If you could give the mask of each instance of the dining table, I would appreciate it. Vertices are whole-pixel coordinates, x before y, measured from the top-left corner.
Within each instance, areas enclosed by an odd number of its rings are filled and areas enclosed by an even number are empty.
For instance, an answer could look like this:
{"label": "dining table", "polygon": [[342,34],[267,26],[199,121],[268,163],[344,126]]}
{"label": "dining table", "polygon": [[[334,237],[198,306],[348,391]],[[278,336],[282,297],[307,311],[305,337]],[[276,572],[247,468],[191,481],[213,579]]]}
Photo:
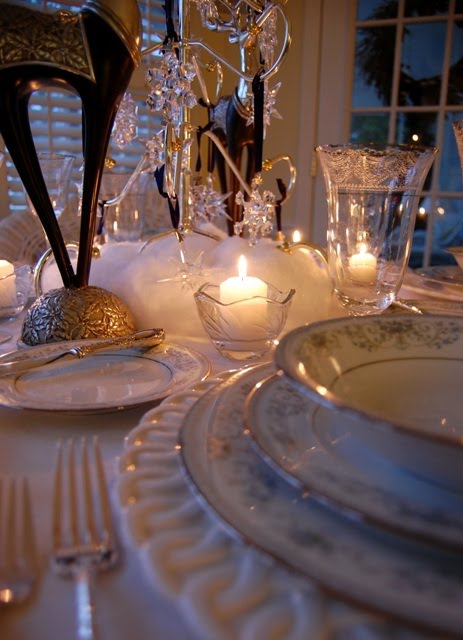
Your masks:
{"label": "dining table", "polygon": [[[155,430],[157,412],[163,407],[157,400],[127,408],[93,412],[39,410],[17,406],[0,406],[0,468],[2,478],[26,477],[30,485],[34,527],[38,556],[37,580],[31,596],[24,603],[3,606],[0,615],[0,636],[2,640],[62,640],[75,637],[74,582],[57,575],[52,564],[52,513],[53,473],[58,442],[97,436],[101,446],[110,492],[112,515],[116,526],[119,560],[115,569],[96,575],[95,608],[99,640],[201,640],[286,638],[366,640],[444,638],[400,624],[389,615],[376,615],[364,608],[348,604],[319,588],[316,583],[298,575],[232,531],[207,506],[189,485],[187,474],[176,475],[165,495],[189,495],[188,499],[179,497],[174,510],[160,500],[158,507],[144,513],[131,512],[132,502],[137,499],[136,488],[131,494],[127,458],[121,472],[121,463],[131,446],[130,435],[137,426],[147,423]],[[167,333],[167,342],[181,345],[203,355],[211,368],[195,384],[196,390],[189,400],[191,404],[215,384],[243,367],[267,363],[267,369],[272,367],[272,352],[251,363],[234,361],[222,356],[206,336],[188,338]],[[23,319],[22,315],[2,325],[12,337],[0,346],[1,354],[16,349]],[[175,442],[176,434],[170,434],[169,447]],[[178,423],[173,402],[173,423]],[[239,563],[239,574],[234,574]]]}

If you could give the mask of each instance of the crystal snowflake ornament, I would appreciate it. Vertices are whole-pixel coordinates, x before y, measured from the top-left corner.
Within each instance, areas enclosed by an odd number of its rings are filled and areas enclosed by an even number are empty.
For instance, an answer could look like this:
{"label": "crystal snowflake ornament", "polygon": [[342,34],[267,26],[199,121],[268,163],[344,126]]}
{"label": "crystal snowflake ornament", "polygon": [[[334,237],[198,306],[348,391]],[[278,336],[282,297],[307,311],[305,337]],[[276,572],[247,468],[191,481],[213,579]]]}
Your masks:
{"label": "crystal snowflake ornament", "polygon": [[210,24],[215,26],[219,19],[219,15],[215,1],[216,0],[193,0],[200,14],[202,24],[207,28]]}
{"label": "crystal snowflake ornament", "polygon": [[211,176],[208,176],[205,184],[199,184],[195,185],[190,188],[189,198],[190,210],[192,221],[197,223],[202,222],[212,222],[222,216],[229,217],[226,210],[225,202],[230,195],[230,193],[223,194],[216,191],[213,186],[213,180]]}
{"label": "crystal snowflake ornament", "polygon": [[167,122],[179,122],[183,108],[193,108],[197,103],[197,99],[191,88],[191,83],[196,74],[193,64],[189,63],[181,64],[174,50],[167,50],[162,56],[159,65],[147,71],[146,79],[151,88],[146,102],[149,108],[155,111],[162,112]]}
{"label": "crystal snowflake ornament", "polygon": [[[269,89],[268,82],[264,80],[264,127],[269,126],[271,118],[282,119],[281,114],[276,109],[276,96],[281,86],[281,82],[279,82],[271,89]],[[254,123],[254,103],[253,96],[249,95],[246,104],[249,114],[246,124],[249,126]]]}
{"label": "crystal snowflake ornament", "polygon": [[262,27],[258,35],[258,44],[261,56],[265,66],[268,68],[273,64],[275,55],[275,50],[278,44],[277,31],[277,15],[276,10],[272,10],[264,22],[262,23]]}
{"label": "crystal snowflake ornament", "polygon": [[160,283],[169,282],[180,283],[182,291],[196,291],[200,285],[204,283],[206,279],[206,275],[203,267],[204,251],[200,252],[194,260],[190,258],[185,247],[180,247],[179,252],[179,257],[171,257],[169,260],[175,270],[175,275],[157,281]]}
{"label": "crystal snowflake ornament", "polygon": [[130,93],[126,92],[122,99],[115,119],[111,136],[115,144],[120,148],[122,148],[130,143],[137,138],[137,113],[138,109]]}
{"label": "crystal snowflake ornament", "polygon": [[235,202],[244,208],[242,221],[235,223],[234,228],[235,234],[240,235],[246,226],[249,234],[249,243],[252,247],[257,243],[258,235],[265,236],[269,235],[272,231],[275,212],[276,197],[271,191],[265,190],[261,194],[259,188],[262,183],[262,177],[258,173],[254,178],[251,184],[251,194],[248,200],[245,199],[244,194],[240,191],[236,194]]}
{"label": "crystal snowflake ornament", "polygon": [[146,143],[146,149],[148,154],[149,172],[154,172],[165,164],[165,133],[163,129],[157,133],[149,140]]}

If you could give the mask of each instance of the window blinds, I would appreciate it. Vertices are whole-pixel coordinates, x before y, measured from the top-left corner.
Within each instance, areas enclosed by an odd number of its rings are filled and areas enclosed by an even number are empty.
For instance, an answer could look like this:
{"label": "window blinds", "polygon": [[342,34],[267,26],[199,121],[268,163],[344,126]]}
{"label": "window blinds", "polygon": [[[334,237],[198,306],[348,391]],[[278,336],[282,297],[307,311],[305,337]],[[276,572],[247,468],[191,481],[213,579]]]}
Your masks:
{"label": "window blinds", "polygon": [[[79,97],[68,91],[64,92],[50,89],[36,92],[32,95],[30,103],[30,120],[37,151],[73,153],[77,157],[73,177],[76,191],[81,176],[80,169],[82,158],[82,143],[81,106]],[[141,140],[149,139],[159,128],[160,121],[156,114],[150,111],[145,104],[147,93],[144,81],[145,71],[147,67],[152,65],[152,58],[142,59],[141,67],[135,73],[128,90],[138,107],[138,126],[137,133],[139,139],[121,149],[112,143],[108,152],[122,170],[129,171],[135,168],[144,150]],[[142,21],[142,50],[159,41],[165,29],[165,16],[161,1],[147,0],[140,0],[139,4]],[[6,162],[6,196],[9,214],[23,210],[27,207],[21,181],[7,153]],[[41,10],[52,11],[63,9],[78,11],[83,3],[70,0],[62,0],[58,2],[47,0],[30,0],[25,4],[34,6]]]}

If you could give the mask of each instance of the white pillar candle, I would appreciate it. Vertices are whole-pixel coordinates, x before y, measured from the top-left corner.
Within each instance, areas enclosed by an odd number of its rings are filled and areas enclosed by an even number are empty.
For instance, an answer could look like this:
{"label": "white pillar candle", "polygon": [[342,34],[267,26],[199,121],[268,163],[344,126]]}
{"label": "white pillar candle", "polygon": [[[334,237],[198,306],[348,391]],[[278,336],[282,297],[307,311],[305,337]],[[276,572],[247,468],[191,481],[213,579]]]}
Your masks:
{"label": "white pillar candle", "polygon": [[16,289],[16,278],[14,274],[14,266],[6,260],[0,260],[0,307],[10,307],[15,306],[17,302]]}
{"label": "white pillar candle", "polygon": [[246,276],[247,265],[244,256],[240,256],[238,264],[239,276],[229,278],[220,284],[220,302],[225,305],[231,305],[222,309],[222,315],[226,319],[230,336],[234,340],[241,340],[250,342],[264,339],[267,333],[267,302],[268,288],[265,282],[255,277]]}
{"label": "white pillar candle", "polygon": [[240,256],[238,263],[238,276],[229,278],[220,284],[220,300],[222,304],[229,304],[241,300],[249,299],[256,296],[266,298],[267,296],[268,288],[265,282],[255,277],[251,277],[247,276],[247,266],[245,256]]}
{"label": "white pillar candle", "polygon": [[371,283],[376,281],[377,271],[377,261],[374,255],[368,252],[366,245],[361,244],[358,253],[352,255],[349,259],[349,271],[353,280],[363,283]]}

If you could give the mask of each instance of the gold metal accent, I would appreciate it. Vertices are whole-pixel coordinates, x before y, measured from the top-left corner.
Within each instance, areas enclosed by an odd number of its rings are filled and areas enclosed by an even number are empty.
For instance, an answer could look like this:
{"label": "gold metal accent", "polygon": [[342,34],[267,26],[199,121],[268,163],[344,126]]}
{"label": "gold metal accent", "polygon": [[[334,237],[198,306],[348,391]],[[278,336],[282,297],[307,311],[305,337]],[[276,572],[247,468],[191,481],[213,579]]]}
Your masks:
{"label": "gold metal accent", "polygon": [[104,166],[105,169],[111,169],[115,167],[117,163],[115,159],[111,157],[107,156],[105,159]]}
{"label": "gold metal accent", "polygon": [[262,168],[265,171],[270,171],[273,167],[273,162],[270,160],[266,159],[263,161]]}
{"label": "gold metal accent", "polygon": [[125,336],[135,331],[135,322],[132,314],[127,305],[114,294],[99,287],[89,286],[76,289],[54,289],[37,298],[28,310],[22,327],[21,340],[28,345],[35,345],[70,340],[93,338]]}
{"label": "gold metal accent", "polygon": [[57,66],[62,69],[67,69],[93,79],[93,71],[91,61],[88,56],[85,40],[78,17],[71,19],[72,14],[68,12],[45,13],[23,6],[5,3],[1,5],[0,20],[0,66],[5,67],[21,66],[25,63],[34,65],[41,64]]}
{"label": "gold metal accent", "polygon": [[172,140],[172,150],[175,154],[175,152],[180,152],[182,149],[182,141],[178,138]]}
{"label": "gold metal accent", "polygon": [[255,22],[254,22],[249,25],[248,29],[248,33],[250,37],[255,37],[259,35],[262,31],[263,27]]}

